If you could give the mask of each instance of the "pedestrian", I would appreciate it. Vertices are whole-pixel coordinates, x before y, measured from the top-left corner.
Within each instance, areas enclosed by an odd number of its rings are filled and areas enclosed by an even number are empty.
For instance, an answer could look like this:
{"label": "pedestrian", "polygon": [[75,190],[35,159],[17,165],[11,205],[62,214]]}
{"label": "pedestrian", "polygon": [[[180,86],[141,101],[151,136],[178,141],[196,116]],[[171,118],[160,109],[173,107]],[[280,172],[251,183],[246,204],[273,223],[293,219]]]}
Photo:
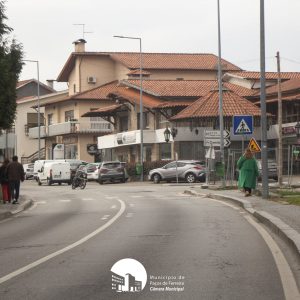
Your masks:
{"label": "pedestrian", "polygon": [[7,171],[10,189],[11,195],[12,200],[13,200],[12,204],[18,204],[19,194],[20,188],[20,184],[21,180],[23,183],[25,176],[24,170],[22,164],[18,162],[18,156],[13,156],[12,160],[13,161],[9,163],[7,167]]}
{"label": "pedestrian", "polygon": [[237,166],[239,170],[238,187],[244,189],[245,193],[245,196],[251,196],[251,193],[252,189],[255,189],[256,185],[257,178],[259,174],[258,169],[257,162],[249,148],[247,148],[244,153],[239,159],[237,163]]}
{"label": "pedestrian", "polygon": [[7,171],[7,167],[9,163],[9,159],[5,158],[3,163],[0,168],[0,180],[2,191],[3,203],[9,203],[11,202],[10,189],[9,184]]}

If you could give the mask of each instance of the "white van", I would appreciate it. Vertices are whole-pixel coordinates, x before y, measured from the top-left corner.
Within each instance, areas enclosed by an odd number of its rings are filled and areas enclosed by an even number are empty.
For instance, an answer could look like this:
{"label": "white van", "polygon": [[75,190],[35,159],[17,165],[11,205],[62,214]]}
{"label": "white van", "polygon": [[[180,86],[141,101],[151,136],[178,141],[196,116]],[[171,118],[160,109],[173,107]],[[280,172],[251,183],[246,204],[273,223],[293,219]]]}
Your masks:
{"label": "white van", "polygon": [[46,183],[50,185],[54,183],[59,183],[57,184],[66,183],[71,184],[71,167],[69,162],[57,161],[53,161],[51,162],[45,162],[41,169],[39,170],[38,171],[37,180],[39,185]]}
{"label": "white van", "polygon": [[33,176],[36,181],[38,180],[38,172],[40,172],[40,171],[44,165],[44,163],[49,162],[54,162],[54,160],[36,160],[34,163],[33,172]]}

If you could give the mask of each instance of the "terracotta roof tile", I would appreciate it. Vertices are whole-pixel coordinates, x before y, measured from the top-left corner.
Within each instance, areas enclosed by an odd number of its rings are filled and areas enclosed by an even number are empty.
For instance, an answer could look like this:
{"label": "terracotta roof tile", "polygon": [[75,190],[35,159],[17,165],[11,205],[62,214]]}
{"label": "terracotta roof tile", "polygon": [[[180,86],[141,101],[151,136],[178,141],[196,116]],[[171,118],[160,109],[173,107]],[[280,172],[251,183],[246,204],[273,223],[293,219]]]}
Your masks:
{"label": "terracotta roof tile", "polygon": [[[293,95],[283,96],[282,97],[282,101],[291,101],[300,100],[300,92],[294,94]],[[276,96],[275,98],[269,99],[266,100],[267,103],[273,103],[278,102],[278,98]],[[256,101],[255,104],[260,105],[260,100],[258,101]]]}
{"label": "terracotta roof tile", "polygon": [[101,116],[101,115],[105,116],[112,113],[113,112],[119,109],[124,105],[121,104],[113,104],[113,105],[102,107],[96,110],[91,111],[86,113],[81,116],[84,117],[88,117]]}
{"label": "terracotta roof tile", "polygon": [[[143,69],[149,70],[153,69],[176,70],[217,70],[218,57],[213,54],[206,54],[168,53],[143,53]],[[107,56],[114,60],[119,62],[129,69],[140,69],[140,52],[72,52],[63,68],[58,76],[57,81],[60,82],[67,82],[70,73],[74,67],[76,58],[82,56]],[[241,69],[235,65],[223,59],[222,60],[223,67],[225,71],[240,71]]]}
{"label": "terracotta roof tile", "polygon": [[118,81],[115,81],[108,83],[98,87],[76,94],[73,95],[69,98],[72,99],[90,99],[103,100],[107,100],[107,95],[117,89],[118,85]]}
{"label": "terracotta roof tile", "polygon": [[[252,79],[256,80],[260,79],[260,72],[246,71],[235,72],[231,73],[233,75],[241,77],[247,79]],[[300,78],[300,72],[281,72],[281,78],[283,79],[287,79]],[[271,79],[275,80],[279,77],[278,76],[277,72],[266,72],[266,79],[273,80]]]}
{"label": "terracotta roof tile", "polygon": [[[134,69],[136,70],[131,70],[131,71],[126,74],[128,75],[140,75],[140,69]],[[142,75],[150,75],[151,73],[145,70],[142,70]]]}
{"label": "terracotta roof tile", "polygon": [[[133,104],[135,104],[139,105],[140,103],[140,95],[139,91],[133,89],[125,88],[120,88],[112,93],[108,96],[115,96],[124,100],[127,100]],[[164,102],[161,100],[156,97],[143,93],[143,106],[149,108],[154,108],[158,105]]]}
{"label": "terracotta roof tile", "polygon": [[27,79],[29,80],[18,81],[16,85],[16,88],[18,88],[29,83],[35,79]]}
{"label": "terracotta roof tile", "polygon": [[[199,99],[175,116],[170,119],[175,120],[197,118],[202,118],[215,117],[219,116],[219,94],[217,90],[216,91],[212,91],[202,98]],[[228,90],[223,90],[223,113],[224,117],[230,117],[236,115],[247,115],[260,116],[260,109],[255,105],[249,101]]]}
{"label": "terracotta roof tile", "polygon": [[[197,98],[205,96],[208,92],[217,88],[219,83],[215,80],[143,80],[143,90],[148,93],[158,96],[165,97],[197,97]],[[243,87],[229,83],[224,82],[224,87],[233,91],[239,95],[245,97],[252,96],[253,90]],[[136,88],[139,89],[140,85],[140,80],[123,80],[122,83],[127,84]]]}
{"label": "terracotta roof tile", "polygon": [[156,109],[157,108],[165,108],[182,107],[186,107],[193,103],[193,101],[170,101],[157,105]]}

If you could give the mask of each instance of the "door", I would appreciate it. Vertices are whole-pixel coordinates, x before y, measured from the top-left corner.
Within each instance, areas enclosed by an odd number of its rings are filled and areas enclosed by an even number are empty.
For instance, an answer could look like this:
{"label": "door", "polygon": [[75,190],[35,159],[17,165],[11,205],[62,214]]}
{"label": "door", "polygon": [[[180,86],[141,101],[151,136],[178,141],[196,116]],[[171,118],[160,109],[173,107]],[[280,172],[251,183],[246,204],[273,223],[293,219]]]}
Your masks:
{"label": "door", "polygon": [[176,162],[172,162],[168,164],[164,167],[163,176],[166,179],[171,179],[176,177]]}

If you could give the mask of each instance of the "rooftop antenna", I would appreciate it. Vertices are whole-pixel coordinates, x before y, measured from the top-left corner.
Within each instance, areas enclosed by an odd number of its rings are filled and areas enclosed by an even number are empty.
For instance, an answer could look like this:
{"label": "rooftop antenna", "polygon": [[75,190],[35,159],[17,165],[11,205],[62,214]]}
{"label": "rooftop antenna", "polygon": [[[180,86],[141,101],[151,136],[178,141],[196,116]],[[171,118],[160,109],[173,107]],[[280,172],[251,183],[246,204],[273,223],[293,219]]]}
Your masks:
{"label": "rooftop antenna", "polygon": [[90,31],[85,31],[85,24],[83,23],[76,23],[72,25],[78,26],[82,26],[82,38],[85,39],[85,34],[88,33],[94,33]]}

